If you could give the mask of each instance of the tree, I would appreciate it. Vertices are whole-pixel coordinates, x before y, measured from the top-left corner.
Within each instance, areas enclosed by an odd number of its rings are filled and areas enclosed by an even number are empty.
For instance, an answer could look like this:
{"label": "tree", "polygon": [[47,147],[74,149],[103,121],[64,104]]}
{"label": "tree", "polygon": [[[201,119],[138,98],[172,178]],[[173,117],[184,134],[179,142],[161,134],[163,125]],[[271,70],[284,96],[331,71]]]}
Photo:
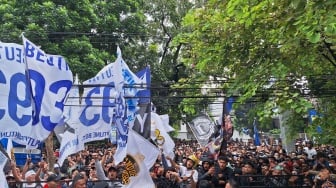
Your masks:
{"label": "tree", "polygon": [[[324,93],[317,95],[313,87],[306,86],[307,94],[297,87],[303,77],[316,78],[317,75],[334,75],[335,69],[335,52],[332,47],[335,43],[336,28],[334,16],[336,3],[324,0],[312,1],[281,1],[265,0],[261,1],[251,0],[247,2],[242,0],[227,1],[209,0],[204,7],[192,10],[183,20],[184,32],[178,36],[177,41],[185,44],[182,58],[187,65],[195,64],[197,74],[210,75],[229,78],[230,83],[223,84],[225,92],[229,95],[239,94],[239,101],[243,103],[252,99],[261,102],[262,107],[258,111],[258,117],[261,122],[276,114],[271,110],[276,107],[281,109],[280,113],[290,111],[292,116],[301,117],[305,116],[309,108],[314,107],[310,99],[317,99],[318,104],[324,104]],[[323,83],[326,90],[335,87],[335,80],[329,80]],[[323,109],[323,114],[328,114],[334,110],[331,105]],[[287,121],[287,126],[294,128],[299,126],[293,122]],[[335,102],[334,97],[329,97],[328,102]],[[322,118],[325,123],[330,121]],[[335,118],[330,116],[328,118]]]}

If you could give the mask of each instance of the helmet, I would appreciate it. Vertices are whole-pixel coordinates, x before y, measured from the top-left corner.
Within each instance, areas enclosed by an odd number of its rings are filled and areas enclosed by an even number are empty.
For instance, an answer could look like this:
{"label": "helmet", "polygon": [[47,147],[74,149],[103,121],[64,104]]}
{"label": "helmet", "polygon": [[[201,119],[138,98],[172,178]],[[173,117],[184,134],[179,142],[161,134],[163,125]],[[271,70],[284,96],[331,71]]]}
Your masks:
{"label": "helmet", "polygon": [[190,160],[194,162],[194,166],[197,166],[199,164],[200,160],[194,155],[189,155],[191,156],[188,156],[187,160]]}

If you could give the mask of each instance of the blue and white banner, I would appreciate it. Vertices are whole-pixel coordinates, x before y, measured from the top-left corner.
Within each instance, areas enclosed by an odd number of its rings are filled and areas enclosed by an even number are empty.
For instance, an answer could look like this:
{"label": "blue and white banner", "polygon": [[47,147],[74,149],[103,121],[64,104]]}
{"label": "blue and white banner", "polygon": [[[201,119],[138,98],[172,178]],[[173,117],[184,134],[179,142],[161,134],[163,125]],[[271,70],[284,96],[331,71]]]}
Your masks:
{"label": "blue and white banner", "polygon": [[[121,88],[122,83],[122,77],[121,73],[116,73],[116,63],[111,63],[106,66],[94,77],[90,79],[83,82],[84,89],[82,97],[81,108],[79,112],[79,119],[78,126],[79,127],[75,126],[75,131],[79,136],[80,142],[86,143],[92,141],[101,140],[109,137],[109,135],[111,128],[112,119],[117,111],[116,107],[120,102],[124,105],[122,100],[120,98],[120,92],[116,89]],[[120,109],[124,113],[125,106]]]}
{"label": "blue and white banner", "polygon": [[63,102],[72,84],[72,74],[65,60],[62,56],[53,55],[49,55],[45,53],[27,39],[23,37],[24,45],[9,43],[0,43],[0,134],[0,138],[11,138],[16,142],[27,146],[27,148],[36,148],[42,140],[44,140],[54,128],[61,120],[64,106]]}
{"label": "blue and white banner", "polygon": [[63,119],[64,102],[72,85],[73,79],[73,75],[64,57],[57,55],[51,55],[46,53],[34,44],[23,36],[22,35],[26,63],[28,70],[28,75],[30,82],[30,88],[32,96],[33,113],[32,120],[32,125],[33,129],[28,133],[32,137],[37,139],[44,140],[54,128]]}
{"label": "blue and white banner", "polygon": [[116,70],[122,75],[123,83],[124,88],[122,90],[119,94],[119,99],[117,105],[113,123],[117,126],[117,146],[118,144],[117,150],[114,156],[115,162],[117,164],[122,161],[126,156],[127,145],[128,135],[129,128],[133,127],[137,110],[138,112],[138,98],[135,98],[136,94],[141,88],[138,87],[142,82],[129,68],[122,58],[121,51],[119,47],[117,52],[118,56],[116,62],[115,62],[117,66]]}
{"label": "blue and white banner", "polygon": [[0,43],[0,139],[5,138],[11,138],[20,143],[38,147],[37,146],[40,142],[40,140],[30,134],[36,130],[32,125],[32,114],[31,95],[28,82],[25,71],[26,67],[24,59],[24,51],[22,45],[11,43]]}

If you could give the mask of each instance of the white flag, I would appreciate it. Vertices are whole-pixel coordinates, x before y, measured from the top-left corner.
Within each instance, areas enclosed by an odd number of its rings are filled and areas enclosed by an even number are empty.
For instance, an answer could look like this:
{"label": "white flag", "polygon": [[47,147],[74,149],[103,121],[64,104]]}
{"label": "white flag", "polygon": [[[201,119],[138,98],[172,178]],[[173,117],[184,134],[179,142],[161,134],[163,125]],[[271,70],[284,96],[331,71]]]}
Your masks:
{"label": "white flag", "polygon": [[113,116],[115,112],[116,104],[119,94],[116,89],[118,84],[121,84],[114,81],[120,79],[120,74],[116,74],[115,69],[115,63],[111,63],[106,66],[94,77],[88,80],[83,83],[84,89],[82,97],[81,108],[78,114],[78,122],[70,122],[70,126],[74,127],[76,132],[79,136],[80,142],[86,143],[91,141],[100,140],[108,138],[111,128],[111,124]]}
{"label": "white flag", "polygon": [[160,115],[160,117],[162,121],[164,127],[167,133],[168,131],[168,133],[174,131],[175,129],[169,125],[169,115],[167,114],[163,114],[165,115]]}
{"label": "white flag", "polygon": [[173,152],[175,145],[174,141],[172,139],[165,129],[162,121],[160,117],[157,113],[152,112],[151,115],[151,139],[155,141],[157,145],[163,149],[163,152],[165,156],[169,156],[172,158],[174,158],[174,152]]}
{"label": "white flag", "polygon": [[24,51],[22,45],[11,43],[0,43],[0,139],[5,138],[12,138],[18,143],[28,145],[37,146],[40,142],[40,140],[30,133],[40,128],[36,126],[32,127],[32,116],[31,93],[25,71],[26,67],[24,60]]}
{"label": "white flag", "polygon": [[34,138],[44,140],[59,122],[61,122],[63,117],[64,101],[72,85],[73,78],[72,73],[64,57],[57,55],[51,55],[46,53],[34,44],[23,36],[22,35],[24,48],[25,58],[28,70],[28,76],[30,80],[30,88],[32,93],[33,109],[32,125],[35,129],[28,133]]}
{"label": "white flag", "polygon": [[159,149],[157,148],[147,140],[131,129],[130,128],[128,139],[127,155],[124,160],[126,167],[122,174],[122,182],[126,188],[155,188],[155,185],[150,175],[149,170],[154,164],[159,154]]}
{"label": "white flag", "polygon": [[116,71],[120,71],[118,73],[122,75],[121,79],[122,85],[119,84],[119,86],[124,86],[126,87],[117,89],[119,92],[119,97],[116,104],[116,111],[113,124],[117,127],[117,150],[114,156],[115,163],[117,164],[123,160],[126,155],[127,146],[128,130],[133,127],[137,111],[138,99],[134,97],[139,89],[137,85],[140,85],[141,79],[136,76],[129,68],[122,58],[121,51],[118,46],[118,50],[117,52],[118,56],[116,62],[115,61],[116,67]]}
{"label": "white flag", "polygon": [[71,131],[67,131],[63,134],[62,135],[62,140],[60,148],[60,155],[58,161],[59,164],[62,165],[65,159],[70,155],[82,150],[84,150],[84,144],[80,142],[79,141],[78,135],[75,134],[70,132]]}

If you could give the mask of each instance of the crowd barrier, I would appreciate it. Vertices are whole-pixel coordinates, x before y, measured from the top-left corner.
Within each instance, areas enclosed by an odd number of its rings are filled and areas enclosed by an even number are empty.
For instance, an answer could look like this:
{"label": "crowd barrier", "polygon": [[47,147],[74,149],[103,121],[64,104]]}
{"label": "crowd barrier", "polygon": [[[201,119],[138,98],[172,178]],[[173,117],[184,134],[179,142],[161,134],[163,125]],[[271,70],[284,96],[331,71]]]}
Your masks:
{"label": "crowd barrier", "polygon": [[[296,180],[294,183],[290,183],[289,179],[292,177],[288,175],[269,176],[255,175],[238,175],[240,176],[235,176],[235,178],[238,184],[240,184],[239,188],[267,188],[271,187],[284,188],[305,188],[312,187],[311,185],[307,185],[303,184],[305,183],[304,178],[306,178],[306,176],[300,175],[296,175]],[[98,181],[88,181],[87,184],[87,188],[94,188],[95,186],[103,188],[109,188],[111,187],[116,188],[120,188],[123,186],[120,186],[120,182],[116,181],[100,180]],[[23,188],[27,187],[25,186],[27,182],[13,182],[10,187]],[[62,188],[71,188],[71,184],[72,180],[61,180],[61,182]],[[41,181],[39,182],[33,182],[37,184],[36,185],[35,188],[43,188],[44,183],[46,182]],[[113,186],[108,186],[109,184],[113,184]],[[15,184],[15,186],[12,185]]]}

